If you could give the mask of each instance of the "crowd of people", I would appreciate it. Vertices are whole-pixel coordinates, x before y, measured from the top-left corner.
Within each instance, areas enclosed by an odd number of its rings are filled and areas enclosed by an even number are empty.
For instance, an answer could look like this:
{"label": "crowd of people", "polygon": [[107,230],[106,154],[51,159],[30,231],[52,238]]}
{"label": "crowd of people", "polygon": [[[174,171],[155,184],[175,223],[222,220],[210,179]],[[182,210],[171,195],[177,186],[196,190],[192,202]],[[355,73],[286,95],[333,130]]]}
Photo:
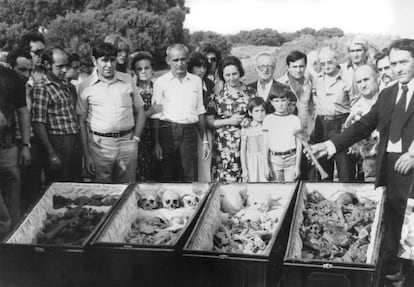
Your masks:
{"label": "crowd of people", "polygon": [[248,83],[243,82],[244,70],[241,60],[234,56],[222,57],[221,52],[212,44],[203,44],[191,53],[185,45],[179,43],[169,46],[165,52],[169,71],[154,79],[154,58],[146,51],[133,52],[127,40],[118,35],[109,35],[91,49],[93,67],[85,68],[78,55],[69,53],[60,47],[49,47],[40,33],[29,33],[21,37],[18,45],[7,54],[6,61],[0,65],[0,184],[2,199],[0,203],[0,233],[4,236],[41,195],[45,186],[54,181],[90,181],[105,183],[126,183],[134,181],[193,182],[241,182],[292,181],[300,179],[319,180],[320,176],[303,153],[303,141],[314,143],[312,148],[331,181],[373,181],[388,188],[385,215],[386,263],[390,280],[399,279],[403,265],[397,260],[398,238],[411,182],[411,172],[414,165],[414,147],[409,148],[414,138],[411,96],[414,90],[414,40],[400,39],[375,55],[369,55],[367,40],[355,36],[347,44],[349,59],[346,63],[339,63],[337,53],[328,46],[307,54],[297,50],[290,51],[286,59],[286,73],[278,79],[274,78],[277,63],[273,54],[259,53],[255,59],[256,82]]}

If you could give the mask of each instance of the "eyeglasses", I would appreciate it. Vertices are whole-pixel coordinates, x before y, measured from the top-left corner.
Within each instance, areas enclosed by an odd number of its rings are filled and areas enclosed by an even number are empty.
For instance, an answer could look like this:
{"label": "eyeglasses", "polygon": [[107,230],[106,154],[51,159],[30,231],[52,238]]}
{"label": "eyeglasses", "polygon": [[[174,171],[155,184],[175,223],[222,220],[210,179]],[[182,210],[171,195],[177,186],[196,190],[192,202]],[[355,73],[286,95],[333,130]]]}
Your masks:
{"label": "eyeglasses", "polygon": [[275,67],[273,65],[269,65],[265,64],[267,65],[259,65],[257,66],[259,70],[264,71],[266,69],[271,70]]}
{"label": "eyeglasses", "polygon": [[140,72],[141,71],[146,71],[151,70],[151,67],[138,67],[140,68],[136,68],[136,71]]}
{"label": "eyeglasses", "polygon": [[212,57],[208,58],[208,61],[211,62],[216,62],[217,60],[217,58],[215,57]]}
{"label": "eyeglasses", "polygon": [[361,52],[364,50],[360,49],[353,49],[348,51],[351,53],[357,52]]}
{"label": "eyeglasses", "polygon": [[185,58],[181,58],[171,59],[171,61],[175,63],[182,62],[186,62],[187,60],[187,58],[183,57]]}
{"label": "eyeglasses", "polygon": [[43,54],[44,50],[45,49],[39,49],[37,50],[31,50],[30,52],[36,55],[37,56],[41,56]]}

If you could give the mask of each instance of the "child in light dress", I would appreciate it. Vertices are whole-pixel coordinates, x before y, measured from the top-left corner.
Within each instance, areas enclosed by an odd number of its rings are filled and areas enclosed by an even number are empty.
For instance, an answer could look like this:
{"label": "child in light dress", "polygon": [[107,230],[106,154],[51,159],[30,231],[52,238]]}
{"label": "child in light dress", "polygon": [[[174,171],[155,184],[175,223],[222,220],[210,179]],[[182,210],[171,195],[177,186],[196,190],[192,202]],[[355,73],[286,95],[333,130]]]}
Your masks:
{"label": "child in light dress", "polygon": [[289,101],[294,95],[292,91],[286,90],[281,93],[277,93],[271,90],[269,96],[270,101],[275,110],[274,113],[266,116],[263,122],[263,156],[266,160],[265,175],[269,180],[278,182],[293,181],[299,178],[300,174],[300,165],[302,153],[302,146],[300,141],[295,137],[295,133],[302,128],[299,118],[295,114],[290,114],[288,109]]}
{"label": "child in light dress", "polygon": [[267,181],[265,174],[265,159],[263,156],[263,140],[262,123],[265,116],[265,101],[260,97],[255,97],[250,100],[247,107],[248,114],[251,119],[246,127],[243,127],[241,133],[241,153],[242,177],[244,182],[263,182]]}

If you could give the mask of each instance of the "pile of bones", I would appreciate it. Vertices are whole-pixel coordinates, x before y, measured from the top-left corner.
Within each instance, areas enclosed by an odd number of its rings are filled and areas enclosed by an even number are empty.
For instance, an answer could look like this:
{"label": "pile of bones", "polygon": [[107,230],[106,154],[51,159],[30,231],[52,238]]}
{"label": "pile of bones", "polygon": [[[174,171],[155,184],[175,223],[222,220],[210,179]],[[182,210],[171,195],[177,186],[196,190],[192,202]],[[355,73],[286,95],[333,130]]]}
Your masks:
{"label": "pile of bones", "polygon": [[243,194],[236,190],[226,190],[221,193],[221,223],[218,227],[214,235],[213,242],[213,251],[231,253],[258,254],[264,254],[267,247],[274,233],[276,225],[279,219],[280,212],[279,207],[281,206],[280,201],[281,197],[274,199],[270,197],[269,193],[253,193]]}
{"label": "pile of bones", "polygon": [[109,207],[113,205],[119,197],[116,195],[103,195],[81,196],[74,199],[67,198],[60,195],[53,195],[53,209],[47,213],[46,218],[43,222],[44,226],[41,231],[37,234],[34,243],[41,244],[72,245],[81,245],[94,228],[100,221]]}
{"label": "pile of bones", "polygon": [[303,244],[302,255],[302,259],[312,259],[329,260],[341,262],[356,263],[365,263],[367,259],[367,251],[370,241],[370,234],[375,215],[376,206],[376,202],[369,199],[358,199],[354,191],[342,191],[336,200],[328,200],[324,198],[322,194],[315,190],[307,194],[305,205],[305,210],[303,210],[304,219],[299,231]]}
{"label": "pile of bones", "polygon": [[158,245],[169,245],[174,244],[180,235],[180,231],[186,226],[187,222],[194,212],[200,201],[201,194],[196,191],[188,193],[183,193],[172,188],[167,188],[161,187],[157,190],[141,190],[137,191],[137,203],[138,207],[136,219],[132,222],[131,227],[125,238],[125,242],[133,244]]}

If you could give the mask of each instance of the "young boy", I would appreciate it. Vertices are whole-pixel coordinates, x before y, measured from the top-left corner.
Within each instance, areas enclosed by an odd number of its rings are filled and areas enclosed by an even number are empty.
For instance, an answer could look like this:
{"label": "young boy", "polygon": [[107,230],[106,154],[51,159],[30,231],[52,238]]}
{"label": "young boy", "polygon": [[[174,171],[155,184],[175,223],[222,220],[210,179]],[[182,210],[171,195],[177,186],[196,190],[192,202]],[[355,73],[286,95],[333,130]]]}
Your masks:
{"label": "young boy", "polygon": [[293,181],[299,178],[300,174],[300,164],[302,152],[302,146],[300,142],[295,136],[295,132],[301,129],[300,121],[298,117],[288,112],[288,106],[290,98],[295,95],[289,89],[280,93],[271,90],[269,96],[270,102],[274,108],[274,113],[266,116],[263,123],[263,150],[265,161],[265,176],[271,181],[283,182],[286,181]]}

